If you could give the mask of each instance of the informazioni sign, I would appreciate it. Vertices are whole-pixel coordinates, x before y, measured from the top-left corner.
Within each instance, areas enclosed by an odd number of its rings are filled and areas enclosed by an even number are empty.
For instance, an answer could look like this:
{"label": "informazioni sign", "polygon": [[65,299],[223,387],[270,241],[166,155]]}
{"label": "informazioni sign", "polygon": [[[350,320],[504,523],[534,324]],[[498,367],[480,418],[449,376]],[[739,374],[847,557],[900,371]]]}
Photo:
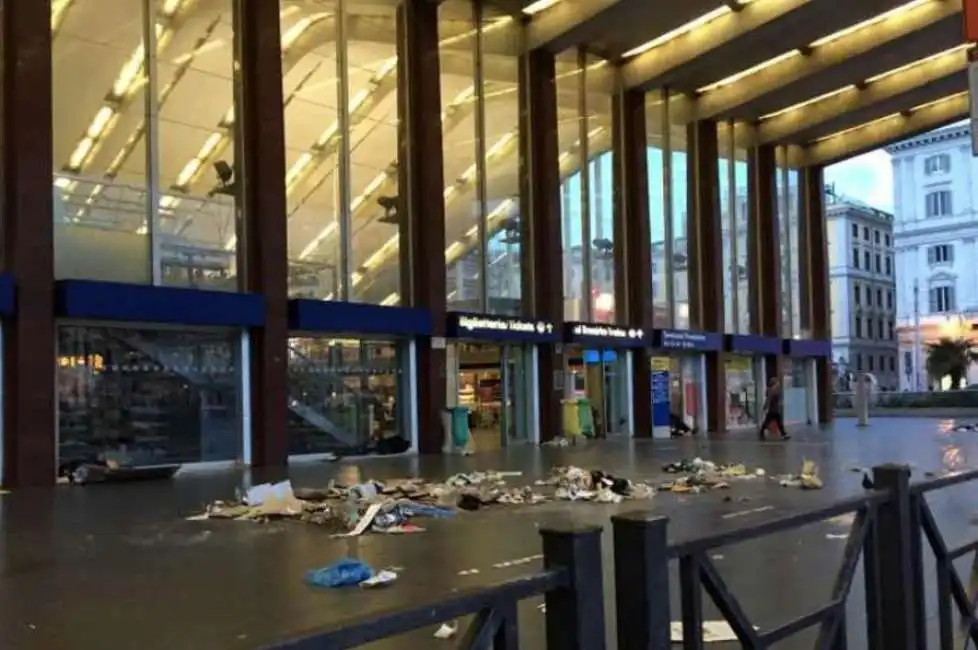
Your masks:
{"label": "informazioni sign", "polygon": [[681,330],[660,330],[656,338],[657,347],[664,349],[699,351],[717,351],[722,349],[722,337],[718,334]]}

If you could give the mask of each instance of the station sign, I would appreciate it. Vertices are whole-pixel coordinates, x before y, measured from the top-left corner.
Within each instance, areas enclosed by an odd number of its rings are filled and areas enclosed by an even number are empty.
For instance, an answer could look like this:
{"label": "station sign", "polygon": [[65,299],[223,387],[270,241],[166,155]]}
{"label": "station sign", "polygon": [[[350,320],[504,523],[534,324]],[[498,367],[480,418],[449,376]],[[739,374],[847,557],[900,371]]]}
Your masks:
{"label": "station sign", "polygon": [[657,330],[653,338],[653,346],[662,349],[696,352],[719,351],[723,349],[723,335],[718,333],[712,333],[683,330]]}
{"label": "station sign", "polygon": [[594,347],[617,348],[636,348],[647,347],[651,345],[651,340],[643,329],[599,323],[569,322],[564,324],[564,341],[571,344],[580,344]]}
{"label": "station sign", "polygon": [[448,338],[463,339],[472,339],[496,341],[553,342],[559,341],[559,335],[553,323],[545,320],[485,314],[475,314],[452,312],[447,314],[446,329]]}

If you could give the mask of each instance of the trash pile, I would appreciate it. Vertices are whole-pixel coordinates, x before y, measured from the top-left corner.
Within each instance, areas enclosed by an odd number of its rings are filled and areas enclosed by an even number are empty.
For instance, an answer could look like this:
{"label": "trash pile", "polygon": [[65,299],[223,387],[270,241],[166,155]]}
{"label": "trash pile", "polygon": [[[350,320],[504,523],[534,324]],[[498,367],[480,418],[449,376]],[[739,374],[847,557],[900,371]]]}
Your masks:
{"label": "trash pile", "polygon": [[764,477],[767,473],[762,469],[750,470],[743,464],[735,464],[727,465],[714,463],[697,457],[691,460],[685,459],[666,464],[662,469],[669,474],[684,474],[675,480],[667,481],[659,486],[661,490],[677,493],[688,493],[697,494],[705,490],[726,489],[730,487],[730,479],[754,479]]}
{"label": "trash pile", "polygon": [[656,493],[652,486],[577,467],[555,467],[547,479],[539,481],[533,486],[514,487],[506,484],[508,479],[520,477],[522,473],[493,471],[457,474],[440,483],[430,483],[420,479],[374,480],[360,481],[359,472],[343,474],[324,488],[294,488],[289,481],[254,486],[230,501],[215,501],[189,520],[223,519],[264,523],[273,519],[290,519],[325,527],[338,536],[357,536],[367,532],[398,534],[420,532],[424,530],[410,522],[415,518],[445,518],[455,516],[457,509],[472,511],[495,505],[534,505],[555,501],[589,501],[597,503],[619,503],[626,499],[648,499]]}
{"label": "trash pile", "polygon": [[779,484],[783,487],[796,487],[807,490],[814,490],[821,489],[825,486],[819,475],[819,470],[817,465],[812,461],[808,460],[804,460],[799,474],[779,477]]}
{"label": "trash pile", "polygon": [[590,501],[600,503],[619,503],[626,499],[648,499],[655,495],[655,489],[646,483],[632,481],[612,476],[600,471],[591,471],[576,467],[553,467],[549,478],[535,482],[537,486],[555,487],[554,499],[569,501]]}

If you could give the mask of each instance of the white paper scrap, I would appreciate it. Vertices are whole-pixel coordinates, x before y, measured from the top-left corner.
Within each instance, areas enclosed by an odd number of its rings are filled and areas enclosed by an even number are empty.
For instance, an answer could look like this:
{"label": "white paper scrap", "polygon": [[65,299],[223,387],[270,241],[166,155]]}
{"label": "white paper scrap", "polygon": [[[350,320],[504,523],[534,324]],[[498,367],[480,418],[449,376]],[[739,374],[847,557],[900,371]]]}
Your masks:
{"label": "white paper scrap", "polygon": [[[727,621],[723,620],[703,621],[703,639],[704,643],[726,642],[732,642],[737,641],[736,635]],[[683,626],[681,621],[673,621],[670,626],[671,640],[674,644],[683,642]]]}

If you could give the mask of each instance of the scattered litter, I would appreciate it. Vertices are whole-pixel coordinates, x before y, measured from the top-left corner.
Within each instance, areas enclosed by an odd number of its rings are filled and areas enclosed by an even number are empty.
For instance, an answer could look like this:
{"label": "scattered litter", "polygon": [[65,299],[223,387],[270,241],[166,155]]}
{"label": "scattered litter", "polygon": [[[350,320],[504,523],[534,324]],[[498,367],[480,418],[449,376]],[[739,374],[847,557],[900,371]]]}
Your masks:
{"label": "scattered litter", "polygon": [[546,605],[545,603],[541,603],[537,605],[537,609],[542,613],[546,613]]}
{"label": "scattered litter", "polygon": [[454,621],[450,623],[445,623],[440,626],[434,634],[434,637],[440,639],[449,639],[456,635],[458,631],[458,623]]}
{"label": "scattered litter", "polygon": [[545,442],[541,443],[541,446],[549,447],[564,448],[576,443],[576,437],[572,440],[566,437],[560,436]]}
{"label": "scattered litter", "polygon": [[[723,620],[713,620],[709,621],[704,621],[702,625],[704,643],[729,642],[735,642],[738,640],[736,635],[727,621]],[[670,627],[670,634],[672,643],[683,643],[683,626],[681,621],[672,621]]]}
{"label": "scattered litter", "polygon": [[724,559],[724,555],[720,554],[714,554],[710,556],[711,561],[712,560],[718,561]]}
{"label": "scattered litter", "polygon": [[465,570],[458,571],[458,576],[467,576],[476,575],[480,573],[479,569],[469,569]]}
{"label": "scattered litter", "polygon": [[825,538],[831,540],[839,540],[848,539],[849,535],[850,534],[844,533],[837,534],[831,533],[825,535]]}
{"label": "scattered litter", "polygon": [[372,588],[389,585],[398,579],[398,574],[389,570],[382,570],[375,575],[360,582],[360,586],[366,588]]}
{"label": "scattered litter", "polygon": [[819,467],[812,461],[808,460],[804,460],[802,465],[801,472],[797,475],[787,475],[780,477],[779,484],[783,487],[796,487],[807,490],[823,489],[824,485],[819,475]]}
{"label": "scattered litter", "polygon": [[361,561],[350,558],[345,558],[325,567],[307,572],[306,577],[307,583],[315,587],[332,588],[357,585],[374,577],[374,572],[370,567]]}
{"label": "scattered litter", "polygon": [[376,503],[369,506],[366,511],[353,528],[347,533],[338,534],[337,537],[355,537],[363,534],[381,511],[383,504]]}
{"label": "scattered litter", "polygon": [[295,498],[291,483],[287,480],[275,484],[267,483],[249,487],[243,500],[246,505],[253,506],[259,506],[266,502],[274,500],[281,501],[286,501]]}

